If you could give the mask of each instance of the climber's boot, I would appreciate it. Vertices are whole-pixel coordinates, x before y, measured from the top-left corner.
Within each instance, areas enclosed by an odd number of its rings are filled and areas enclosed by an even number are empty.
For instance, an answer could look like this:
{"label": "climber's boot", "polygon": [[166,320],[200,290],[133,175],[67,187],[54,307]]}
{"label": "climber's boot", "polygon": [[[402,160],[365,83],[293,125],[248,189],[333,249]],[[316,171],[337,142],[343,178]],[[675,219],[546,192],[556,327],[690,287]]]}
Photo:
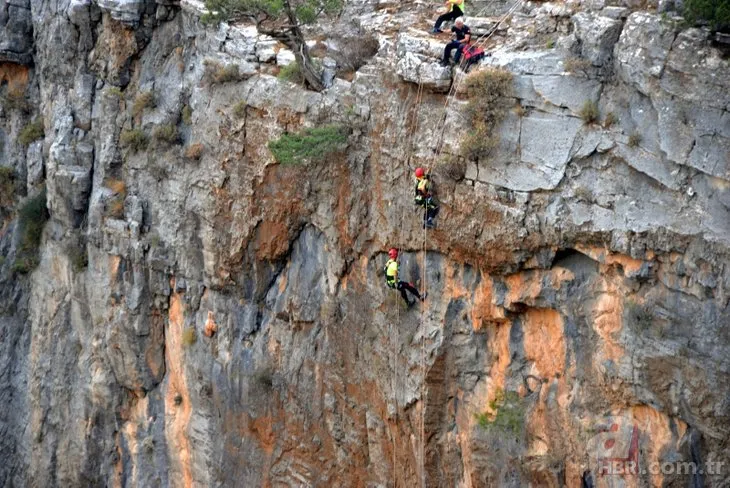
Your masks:
{"label": "climber's boot", "polygon": [[421,295],[420,299],[423,303],[427,297],[428,293],[426,292],[425,292]]}

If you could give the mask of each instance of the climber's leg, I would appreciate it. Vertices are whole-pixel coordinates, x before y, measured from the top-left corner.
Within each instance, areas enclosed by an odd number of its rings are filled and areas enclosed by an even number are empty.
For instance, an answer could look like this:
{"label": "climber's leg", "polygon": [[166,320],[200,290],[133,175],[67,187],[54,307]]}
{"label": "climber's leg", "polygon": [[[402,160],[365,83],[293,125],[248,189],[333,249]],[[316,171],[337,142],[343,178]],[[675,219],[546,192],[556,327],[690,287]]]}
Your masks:
{"label": "climber's leg", "polygon": [[413,304],[409,299],[407,295],[406,290],[404,286],[407,284],[399,280],[397,287],[397,288],[400,292],[401,296],[406,303],[409,307]]}
{"label": "climber's leg", "polygon": [[459,48],[461,44],[457,41],[452,41],[447,43],[444,49],[444,52],[441,65],[447,66],[450,62],[451,53],[455,48],[458,54]]}
{"label": "climber's leg", "polygon": [[454,56],[454,60],[455,64],[459,64],[465,47],[466,46],[458,41],[451,41],[453,42],[457,42],[458,45],[454,48],[456,49]]}
{"label": "climber's leg", "polygon": [[405,296],[405,290],[406,290],[412,294],[419,300],[423,300],[422,296],[421,295],[418,290],[409,283],[401,281],[399,283],[399,288],[401,289],[401,293]]}
{"label": "climber's leg", "polygon": [[442,23],[453,20],[463,15],[460,9],[456,6],[454,6],[451,12],[448,12],[439,16],[436,22],[432,31],[433,33],[437,33],[441,32],[440,28]]}
{"label": "climber's leg", "polygon": [[425,214],[425,225],[428,227],[433,227],[435,224],[434,220],[437,215],[439,211],[439,207],[438,206],[432,197],[429,197],[426,202],[425,209],[426,209]]}

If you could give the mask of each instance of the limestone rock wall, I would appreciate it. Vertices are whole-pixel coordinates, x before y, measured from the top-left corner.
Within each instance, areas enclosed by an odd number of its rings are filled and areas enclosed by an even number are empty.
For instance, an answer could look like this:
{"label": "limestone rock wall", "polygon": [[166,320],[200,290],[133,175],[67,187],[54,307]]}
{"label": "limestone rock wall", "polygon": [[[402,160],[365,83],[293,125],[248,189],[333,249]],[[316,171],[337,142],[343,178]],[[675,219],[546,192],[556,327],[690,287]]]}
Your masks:
{"label": "limestone rock wall", "polygon": [[[274,76],[290,57],[285,48],[248,26],[206,27],[199,22],[199,5],[164,2],[31,2],[28,7],[6,3],[0,21],[1,163],[14,171],[12,200],[0,213],[0,399],[0,483],[4,486],[416,486],[424,479],[427,486],[605,486],[597,443],[614,421],[639,448],[631,451],[644,466],[662,462],[727,462],[729,353],[730,131],[729,60],[702,32],[635,6],[582,2],[524,4],[490,39],[486,64],[513,72],[514,106],[498,130],[500,145],[487,159],[467,163],[464,177],[455,178],[443,160],[459,158],[466,100],[458,89],[446,107],[443,93],[460,75],[438,67],[439,43],[425,37],[429,12],[368,2],[348,3],[336,34],[377,36],[380,50],[368,63],[319,94]],[[323,162],[300,166],[277,165],[266,145],[281,133],[334,122],[351,126],[348,150]],[[22,226],[16,210],[45,186],[50,219],[44,226],[37,268],[25,275],[12,267],[22,245]],[[412,170],[420,164],[433,169],[442,207],[437,229],[425,235],[411,203]],[[384,284],[381,269],[390,246],[402,249],[402,275],[429,293],[425,303],[408,310]],[[721,486],[728,472],[699,475],[647,473],[621,479],[628,486]],[[44,137],[25,145],[18,136],[33,119],[42,121]],[[601,114],[597,123],[585,123],[579,114],[586,101],[595,102]],[[210,71],[237,64],[239,77],[217,83]],[[505,4],[497,2],[478,25],[497,26]],[[565,68],[574,57],[584,60],[579,71]],[[175,138],[159,137],[162,127],[173,127]]]}

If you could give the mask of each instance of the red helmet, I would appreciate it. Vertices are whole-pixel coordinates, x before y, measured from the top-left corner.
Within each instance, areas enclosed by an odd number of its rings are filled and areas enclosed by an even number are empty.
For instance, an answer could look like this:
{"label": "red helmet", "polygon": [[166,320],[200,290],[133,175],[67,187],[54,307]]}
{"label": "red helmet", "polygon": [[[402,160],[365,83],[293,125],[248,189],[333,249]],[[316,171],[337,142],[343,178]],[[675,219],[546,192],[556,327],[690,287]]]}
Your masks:
{"label": "red helmet", "polygon": [[421,178],[424,176],[425,172],[423,168],[419,167],[415,169],[415,175],[417,178]]}
{"label": "red helmet", "polygon": [[391,248],[388,252],[389,257],[392,259],[396,259],[398,256],[398,250],[394,248]]}

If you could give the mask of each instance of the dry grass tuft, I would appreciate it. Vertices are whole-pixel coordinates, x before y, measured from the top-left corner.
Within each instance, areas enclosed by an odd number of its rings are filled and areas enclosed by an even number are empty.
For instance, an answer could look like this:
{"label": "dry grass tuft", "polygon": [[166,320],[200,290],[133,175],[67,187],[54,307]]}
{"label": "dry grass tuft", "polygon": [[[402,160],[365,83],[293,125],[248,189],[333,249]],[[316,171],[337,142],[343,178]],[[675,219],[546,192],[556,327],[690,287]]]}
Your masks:
{"label": "dry grass tuft", "polygon": [[185,152],[185,158],[196,161],[201,159],[204,149],[203,144],[199,143],[195,143],[188,146]]}
{"label": "dry grass tuft", "polygon": [[135,99],[133,103],[131,112],[133,117],[138,117],[143,113],[145,109],[154,108],[156,104],[154,96],[152,92],[143,92],[138,95]]}

